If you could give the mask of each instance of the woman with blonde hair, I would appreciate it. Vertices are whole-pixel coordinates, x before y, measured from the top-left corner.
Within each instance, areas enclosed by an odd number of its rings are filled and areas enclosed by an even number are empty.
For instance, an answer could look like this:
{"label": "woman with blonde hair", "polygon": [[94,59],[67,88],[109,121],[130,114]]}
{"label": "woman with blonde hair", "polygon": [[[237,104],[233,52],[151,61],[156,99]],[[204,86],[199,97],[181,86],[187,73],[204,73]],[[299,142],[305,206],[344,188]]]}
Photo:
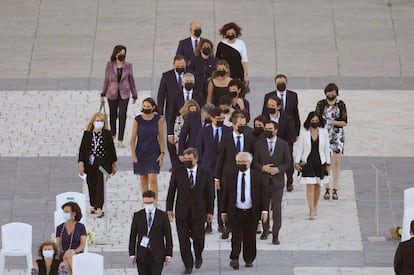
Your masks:
{"label": "woman with blonde hair", "polygon": [[185,119],[190,112],[195,112],[200,110],[200,107],[196,100],[187,100],[179,111],[180,115],[176,117],[174,125],[174,140],[176,147],[177,153],[178,151],[178,146],[181,129],[182,129],[184,122]]}
{"label": "woman with blonde hair", "polygon": [[229,82],[233,79],[230,77],[230,73],[229,64],[224,60],[219,60],[216,65],[216,69],[209,80],[208,84],[207,103],[213,103],[217,107],[219,107],[219,100],[221,96],[225,95],[229,95],[229,91],[228,86]]}
{"label": "woman with blonde hair", "polygon": [[93,114],[88,123],[82,139],[79,151],[78,164],[79,162],[79,173],[82,177],[86,173],[86,180],[88,187],[91,210],[91,214],[96,214],[99,219],[104,216],[103,208],[104,200],[104,174],[115,174],[117,170],[117,164],[116,166],[117,157],[115,148],[111,133],[108,126],[105,115],[99,112]]}

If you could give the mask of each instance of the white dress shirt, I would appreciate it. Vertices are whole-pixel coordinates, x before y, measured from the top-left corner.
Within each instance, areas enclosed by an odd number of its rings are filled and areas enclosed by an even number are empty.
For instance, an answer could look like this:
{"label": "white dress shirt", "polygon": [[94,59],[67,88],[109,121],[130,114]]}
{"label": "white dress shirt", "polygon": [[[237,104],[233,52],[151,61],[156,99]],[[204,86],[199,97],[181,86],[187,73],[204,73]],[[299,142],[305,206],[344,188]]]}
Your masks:
{"label": "white dress shirt", "polygon": [[187,174],[189,179],[190,175],[190,169],[192,172],[194,184],[195,187],[196,181],[197,169],[198,165],[196,164],[193,168],[189,169],[187,167]]}
{"label": "white dress shirt", "polygon": [[184,88],[183,91],[184,101],[186,101],[187,99],[187,95],[189,95],[188,100],[192,99],[193,99],[193,89],[192,89],[188,91]]}
{"label": "white dress shirt", "polygon": [[238,138],[236,137],[240,136],[240,152],[243,152],[244,150],[244,134],[241,134],[239,135],[233,131],[233,135],[234,143],[237,149],[237,142]]}
{"label": "white dress shirt", "polygon": [[212,123],[213,138],[214,140],[216,133],[217,129],[218,129],[219,141],[220,143],[222,136],[222,127],[217,127],[213,124]]}
{"label": "white dress shirt", "polygon": [[[247,169],[247,170],[243,172],[239,171],[238,173],[237,184],[237,192],[236,203],[236,207],[240,209],[251,209],[252,207],[251,190],[250,169]],[[245,173],[245,201],[241,203],[241,196],[242,174]]]}

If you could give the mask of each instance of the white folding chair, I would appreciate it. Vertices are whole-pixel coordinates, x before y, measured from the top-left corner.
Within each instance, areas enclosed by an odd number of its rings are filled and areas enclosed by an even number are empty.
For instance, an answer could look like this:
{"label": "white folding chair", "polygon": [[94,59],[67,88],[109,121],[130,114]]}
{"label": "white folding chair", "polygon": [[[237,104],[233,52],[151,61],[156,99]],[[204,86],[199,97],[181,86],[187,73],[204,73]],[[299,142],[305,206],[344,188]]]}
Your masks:
{"label": "white folding chair", "polygon": [[86,207],[86,198],[85,194],[77,192],[66,192],[64,193],[58,194],[56,197],[56,210],[61,211],[63,210],[61,208],[64,203],[72,201],[75,202],[79,205],[83,216],[80,222],[84,223],[85,224],[87,210]]}
{"label": "white folding chair", "polygon": [[88,253],[84,252],[86,253],[81,253],[77,254],[72,257],[72,269],[73,275],[88,275],[92,274],[97,275],[104,275],[104,257],[101,255],[94,253]]}
{"label": "white folding chair", "polygon": [[408,240],[411,238],[410,231],[410,225],[412,220],[414,220],[414,207],[410,207],[412,208],[405,208],[404,211],[403,218],[402,229],[401,242]]}
{"label": "white folding chair", "polygon": [[410,208],[414,207],[414,187],[412,187],[404,190],[404,209]]}
{"label": "white folding chair", "polygon": [[14,222],[6,224],[1,227],[2,248],[0,251],[0,275],[4,274],[5,262],[5,256],[25,256],[27,261],[27,273],[30,274],[33,263],[32,258],[32,225],[24,223],[18,222]]}

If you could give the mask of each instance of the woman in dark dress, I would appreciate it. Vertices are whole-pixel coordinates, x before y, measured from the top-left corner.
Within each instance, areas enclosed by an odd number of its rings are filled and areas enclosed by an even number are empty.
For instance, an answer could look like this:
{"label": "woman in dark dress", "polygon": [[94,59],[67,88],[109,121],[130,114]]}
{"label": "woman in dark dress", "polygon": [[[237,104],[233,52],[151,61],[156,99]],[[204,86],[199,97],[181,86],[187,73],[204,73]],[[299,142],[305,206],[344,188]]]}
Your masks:
{"label": "woman in dark dress", "polygon": [[302,176],[300,182],[302,184],[306,184],[306,193],[309,210],[309,219],[314,220],[317,213],[317,208],[320,195],[321,185],[329,181],[327,178],[329,166],[331,162],[329,147],[329,138],[327,130],[323,128],[324,122],[323,118],[317,115],[314,111],[309,113],[304,125],[297,142],[295,144],[294,166],[296,170],[301,172]]}
{"label": "woman in dark dress", "polygon": [[43,242],[40,246],[38,250],[38,256],[41,258],[34,262],[33,267],[31,271],[31,275],[67,275],[68,272],[63,262],[59,258],[58,248],[56,244],[52,241],[48,240],[48,241]]}
{"label": "woman in dark dress", "polygon": [[195,91],[199,92],[203,94],[205,99],[207,96],[207,88],[208,80],[211,76],[213,72],[216,68],[217,58],[214,57],[213,48],[213,43],[207,39],[202,39],[195,51],[195,57],[191,59],[187,67],[189,71],[195,75]]}
{"label": "woman in dark dress", "polygon": [[218,107],[219,107],[219,100],[221,96],[225,95],[229,95],[228,85],[232,78],[230,78],[230,72],[228,63],[224,60],[219,60],[217,63],[216,68],[208,82],[208,91],[206,103],[211,103]]}
{"label": "woman in dark dress", "polygon": [[63,212],[63,217],[65,222],[59,225],[56,230],[56,244],[59,250],[60,259],[63,260],[70,274],[72,273],[72,257],[76,254],[83,253],[86,245],[87,237],[87,233],[84,224],[80,223],[82,216],[81,210],[78,204],[74,202],[67,202],[62,206]]}
{"label": "woman in dark dress", "polygon": [[96,214],[99,219],[104,216],[103,208],[104,202],[104,173],[107,177],[111,172],[115,176],[117,169],[117,164],[116,166],[117,157],[113,140],[111,136],[111,132],[108,129],[108,124],[105,115],[97,111],[90,119],[84,132],[79,151],[78,164],[79,162],[79,173],[82,177],[86,173],[86,180],[88,187],[91,210],[91,214]]}
{"label": "woman in dark dress", "polygon": [[158,113],[158,109],[155,101],[151,98],[147,98],[143,100],[142,107],[142,114],[135,117],[133,124],[130,144],[134,171],[135,174],[140,176],[141,190],[143,192],[150,190],[155,191],[158,200],[158,194],[157,175],[159,172],[163,162],[164,156],[163,128],[164,120]]}

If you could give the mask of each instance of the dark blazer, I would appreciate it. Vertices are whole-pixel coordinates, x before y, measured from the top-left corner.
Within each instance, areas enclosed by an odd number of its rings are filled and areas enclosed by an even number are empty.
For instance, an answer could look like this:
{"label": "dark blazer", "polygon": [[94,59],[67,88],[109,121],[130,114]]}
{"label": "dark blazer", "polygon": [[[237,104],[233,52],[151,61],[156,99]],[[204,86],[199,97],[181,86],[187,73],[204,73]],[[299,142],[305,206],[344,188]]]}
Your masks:
{"label": "dark blazer", "polygon": [[157,105],[159,109],[159,115],[165,115],[167,119],[169,113],[171,112],[170,109],[173,105],[171,104],[174,102],[174,98],[177,92],[182,92],[182,83],[178,83],[174,69],[168,71],[163,73],[160,82],[157,98]]}
{"label": "dark blazer", "polygon": [[[284,112],[280,112],[280,117],[279,119],[277,136],[288,142],[291,147],[296,140],[296,130],[293,118],[291,116]],[[266,118],[270,120],[270,114],[267,114]]]}
{"label": "dark blazer", "polygon": [[[199,163],[203,164],[205,167],[209,168],[211,175],[214,175],[217,159],[219,151],[219,144],[216,143],[214,138],[215,132],[213,132],[212,124],[201,129],[201,133],[198,137],[197,144],[197,148],[199,155]],[[222,134],[221,138],[223,139],[224,136],[232,132],[232,128],[224,125],[222,127]]]}
{"label": "dark blazer", "polygon": [[147,221],[145,209],[135,212],[132,220],[129,243],[129,256],[136,256],[138,265],[142,264],[148,249],[150,249],[152,253],[153,259],[156,263],[160,263],[164,262],[166,256],[172,257],[172,252],[173,246],[171,228],[167,213],[159,209],[155,210],[154,220],[149,233],[150,239],[150,248],[145,248],[140,245],[142,237],[147,235]]}
{"label": "dark blazer", "polygon": [[[295,127],[295,132],[296,136],[299,136],[300,128],[301,128],[298,107],[298,97],[296,92],[290,90],[286,90],[286,100],[285,98],[286,105],[284,111],[285,112],[293,118]],[[270,96],[277,96],[277,91],[273,91],[266,94],[265,94],[263,106],[262,111],[262,115],[266,116],[267,117],[268,116],[267,105],[267,101]]]}
{"label": "dark blazer", "polygon": [[117,68],[115,62],[108,62],[106,67],[104,84],[102,89],[101,96],[106,96],[108,99],[113,100],[117,99],[118,95],[118,88],[122,99],[128,99],[132,93],[133,98],[137,98],[137,93],[134,80],[132,68],[132,64],[127,62],[123,62],[123,68],[120,82],[118,84],[117,73]]}
{"label": "dark blazer", "polygon": [[[215,172],[215,178],[221,179],[224,174],[232,173],[237,171],[237,166],[235,158],[238,152],[237,151],[236,145],[233,138],[233,131],[223,136],[219,148],[219,154],[217,160]],[[243,151],[253,153],[254,141],[251,134],[245,132],[244,137],[244,146]]]}
{"label": "dark blazer", "polygon": [[[180,40],[177,48],[176,55],[183,55],[186,59],[187,64],[195,55],[194,53],[194,49],[192,44],[191,37],[187,37],[186,39]],[[200,37],[199,40],[201,42],[203,38]]]}
{"label": "dark blazer", "polygon": [[[290,152],[288,143],[280,138],[277,138],[273,153],[270,157],[269,153],[267,139],[259,140],[256,145],[254,154],[253,163],[253,168],[258,171],[262,171],[263,165],[269,164],[273,164],[273,167],[277,167],[279,169],[279,173],[273,176],[263,172],[264,177],[271,178],[273,187],[278,188],[284,188],[285,184],[285,180],[284,175],[286,171],[291,165],[292,157]],[[267,184],[267,179],[263,181]]]}
{"label": "dark blazer", "polygon": [[[105,157],[102,159],[96,159],[95,162],[96,165],[102,165],[108,173],[112,173],[112,164],[117,161],[117,157],[115,148],[114,144],[110,130],[102,129],[102,136],[103,146],[105,150]],[[92,140],[93,138],[92,131],[84,131],[79,151],[78,162],[84,162],[85,171],[86,175],[91,168],[91,165],[89,165],[89,157],[92,150]]]}
{"label": "dark blazer", "polygon": [[[171,108],[169,108],[170,113],[168,114],[167,127],[167,134],[169,135],[173,135],[174,133],[174,124],[176,117],[180,115],[179,111],[185,103],[185,99],[182,91],[178,91],[180,92],[176,92],[172,102],[170,102],[171,104]],[[192,99],[196,101],[200,106],[204,106],[205,100],[203,94],[200,92],[193,90],[192,97]]]}
{"label": "dark blazer", "polygon": [[413,259],[414,251],[414,237],[410,238],[412,239],[402,242],[400,242],[397,248],[395,255],[394,262],[394,266],[395,274],[398,275],[410,275],[414,274],[414,263]]}
{"label": "dark blazer", "polygon": [[195,185],[192,189],[188,177],[187,169],[183,166],[180,166],[173,170],[170,181],[166,202],[166,211],[172,211],[176,192],[177,196],[175,206],[175,216],[178,221],[182,221],[187,219],[189,214],[191,213],[191,221],[205,221],[207,213],[213,214],[214,204],[214,193],[213,189],[212,178],[207,168],[206,168],[198,164]]}
{"label": "dark blazer", "polygon": [[[252,209],[255,220],[259,221],[261,217],[261,211],[268,211],[268,205],[265,199],[265,188],[263,182],[261,173],[251,169],[250,171],[251,179],[251,191]],[[227,219],[230,227],[233,221],[234,221],[236,209],[237,191],[237,182],[238,172],[233,172],[225,176],[227,184],[224,186],[222,202],[222,213],[227,213]]]}
{"label": "dark blazer", "polygon": [[201,117],[201,113],[202,112],[199,111],[195,112],[189,113],[187,117],[185,118],[183,126],[180,133],[179,140],[178,151],[178,155],[183,155],[183,151],[188,147],[192,147],[196,148],[199,134],[200,133],[202,128]]}

